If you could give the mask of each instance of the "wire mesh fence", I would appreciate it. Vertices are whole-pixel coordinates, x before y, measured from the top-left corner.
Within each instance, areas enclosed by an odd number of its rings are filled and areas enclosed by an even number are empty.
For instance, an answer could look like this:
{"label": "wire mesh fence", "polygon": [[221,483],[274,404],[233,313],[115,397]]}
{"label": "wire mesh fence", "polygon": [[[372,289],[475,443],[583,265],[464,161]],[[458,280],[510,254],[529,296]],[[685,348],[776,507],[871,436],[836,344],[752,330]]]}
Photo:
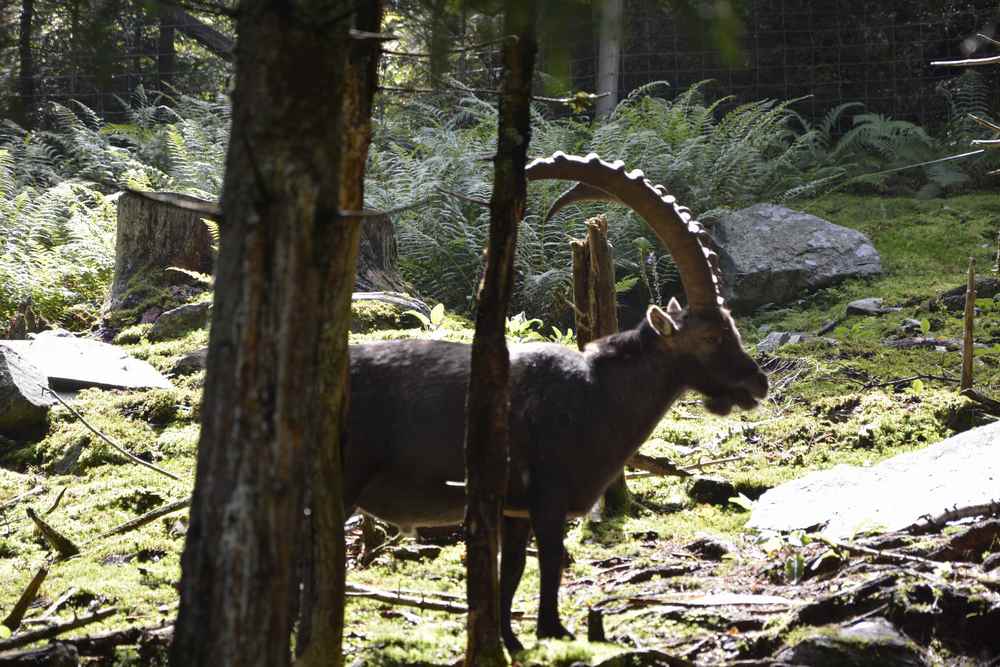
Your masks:
{"label": "wire mesh fence", "polygon": [[[843,102],[862,102],[867,110],[932,126],[946,122],[954,111],[958,71],[929,66],[932,60],[988,53],[994,47],[976,34],[995,35],[1000,9],[994,0],[744,0],[738,6],[743,29],[736,58],[726,58],[717,44],[681,19],[664,0],[626,0],[619,96],[652,81],[667,81],[676,93],[704,79],[715,79],[714,95],[734,95],[734,103],[763,99],[803,98],[793,108],[814,119]],[[0,84],[0,109],[21,105],[41,110],[47,102],[79,101],[112,121],[139,85],[148,91],[173,89],[190,95],[209,96],[224,91],[230,72],[223,61],[190,38],[191,21],[159,16],[135,3],[112,2],[118,9],[88,28],[72,10],[78,3],[41,1],[32,46],[34,61],[29,77],[18,76],[16,10],[7,10],[6,41],[0,28],[0,60],[7,66]],[[561,20],[562,32],[542,39],[569,48],[571,86],[578,90],[594,90],[597,65],[597,25],[586,2],[577,14]],[[980,72],[981,106],[996,108],[998,98],[997,73]],[[472,68],[451,73],[461,80],[465,74],[482,84],[484,77]],[[498,67],[498,57],[489,62]]]}

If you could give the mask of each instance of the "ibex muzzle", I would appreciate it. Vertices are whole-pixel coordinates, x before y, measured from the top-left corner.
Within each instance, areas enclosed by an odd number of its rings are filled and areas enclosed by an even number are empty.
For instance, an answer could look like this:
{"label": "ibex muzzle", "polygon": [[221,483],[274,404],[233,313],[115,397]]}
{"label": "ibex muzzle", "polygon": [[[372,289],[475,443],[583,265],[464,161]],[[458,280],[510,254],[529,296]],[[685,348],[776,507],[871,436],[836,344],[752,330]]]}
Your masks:
{"label": "ibex muzzle", "polygon": [[[503,639],[512,653],[523,648],[511,629],[511,604],[525,565],[526,547],[533,531],[538,541],[541,587],[537,632],[539,637],[567,637],[557,611],[566,518],[585,514],[645,440],[675,400],[688,389],[701,393],[709,410],[725,415],[735,406],[751,409],[767,394],[767,378],[743,349],[735,324],[719,298],[713,255],[700,243],[701,226],[639,172],[626,173],[621,165],[605,163],[594,156],[579,158],[558,154],[528,166],[528,178],[566,178],[587,184],[589,197],[613,198],[636,209],[668,245],[681,269],[689,304],[686,311],[673,299],[665,310],[651,305],[643,322],[635,329],[597,340],[581,352],[550,342],[511,346],[510,471],[502,528],[501,605]],[[465,490],[453,483],[464,479],[465,398],[469,379],[470,345],[440,341],[410,340],[352,346],[349,437],[344,450],[344,508],[359,508],[384,520],[405,527],[455,525],[464,520]]]}

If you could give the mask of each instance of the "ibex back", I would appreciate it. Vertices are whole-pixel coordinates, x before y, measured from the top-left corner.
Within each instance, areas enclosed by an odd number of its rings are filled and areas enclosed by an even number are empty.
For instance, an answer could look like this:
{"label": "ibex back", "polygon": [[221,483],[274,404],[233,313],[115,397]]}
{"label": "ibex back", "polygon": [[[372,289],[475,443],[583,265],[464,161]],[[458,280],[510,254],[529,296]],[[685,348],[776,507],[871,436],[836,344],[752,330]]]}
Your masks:
{"label": "ibex back", "polygon": [[[596,341],[582,353],[558,344],[536,343],[511,347],[510,470],[502,538],[501,585],[502,634],[507,647],[512,653],[522,648],[511,628],[511,603],[524,568],[526,548],[532,529],[538,541],[541,587],[537,632],[540,637],[568,637],[559,617],[557,601],[566,518],[586,513],[655,427],[674,401],[688,388],[702,393],[711,411],[726,415],[734,405],[751,409],[767,392],[767,378],[742,348],[738,332],[726,310],[717,310],[714,316],[684,313],[674,300],[665,311],[652,306],[640,327]],[[464,517],[465,489],[452,483],[464,480],[464,406],[469,377],[470,347],[464,344],[415,340],[353,346],[351,352],[350,438],[345,451],[345,508],[358,507],[388,522],[405,527],[459,524]]]}

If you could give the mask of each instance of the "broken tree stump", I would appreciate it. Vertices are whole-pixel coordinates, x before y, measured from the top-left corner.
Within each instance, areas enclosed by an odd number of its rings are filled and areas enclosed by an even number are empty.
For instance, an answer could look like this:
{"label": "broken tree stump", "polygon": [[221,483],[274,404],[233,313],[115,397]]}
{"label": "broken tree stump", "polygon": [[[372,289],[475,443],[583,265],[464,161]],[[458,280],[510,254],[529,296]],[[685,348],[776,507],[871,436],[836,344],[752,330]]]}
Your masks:
{"label": "broken tree stump", "polygon": [[[581,351],[590,341],[619,332],[618,326],[613,254],[608,238],[607,218],[598,216],[587,221],[587,240],[571,240],[574,281],[574,311],[578,345]],[[603,498],[602,516],[621,516],[627,513],[631,505],[631,500],[623,472],[608,488]]]}

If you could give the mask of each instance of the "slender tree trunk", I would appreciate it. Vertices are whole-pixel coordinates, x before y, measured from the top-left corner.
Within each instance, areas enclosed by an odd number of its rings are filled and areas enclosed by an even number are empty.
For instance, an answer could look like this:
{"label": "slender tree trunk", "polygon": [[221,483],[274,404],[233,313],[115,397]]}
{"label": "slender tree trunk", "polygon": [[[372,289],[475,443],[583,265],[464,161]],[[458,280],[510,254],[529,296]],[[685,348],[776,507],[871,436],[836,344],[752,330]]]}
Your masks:
{"label": "slender tree trunk", "polygon": [[608,116],[617,106],[621,63],[623,25],[623,0],[601,0],[597,4],[598,13],[599,47],[597,81],[597,94],[608,94],[596,100],[595,111],[597,116]]}
{"label": "slender tree trunk", "polygon": [[[355,201],[348,166],[359,145],[351,133],[352,110],[343,110],[358,83],[347,81],[348,55],[356,44],[348,34],[357,4],[349,0],[305,0],[291,5],[284,0],[245,0],[240,5],[232,129],[222,201],[221,239],[191,523],[182,559],[181,602],[171,654],[174,667],[284,665],[290,659],[291,594],[298,576],[298,542],[308,470],[334,467],[324,492],[339,498],[339,434],[342,428],[347,329],[359,224],[340,215],[344,201]],[[320,450],[325,454],[323,461],[309,459]]]}
{"label": "slender tree trunk", "polygon": [[159,10],[159,26],[158,41],[157,64],[160,91],[169,92],[173,84],[176,66],[175,37],[175,26],[170,17],[172,12],[162,5]]}
{"label": "slender tree trunk", "polygon": [[467,501],[465,524],[467,539],[467,561],[468,634],[465,664],[479,667],[506,664],[500,636],[499,593],[497,566],[501,512],[507,480],[509,391],[509,358],[505,338],[505,322],[514,276],[514,257],[517,228],[525,213],[526,181],[524,170],[530,138],[530,104],[534,59],[537,48],[535,36],[536,4],[533,0],[505,0],[504,34],[518,37],[506,40],[503,47],[504,78],[500,100],[498,140],[491,208],[490,234],[485,274],[479,292],[475,334],[472,350],[470,383],[467,401],[466,447]]}
{"label": "slender tree trunk", "polygon": [[31,44],[34,12],[34,0],[22,0],[22,7],[18,43],[19,64],[18,81],[18,99],[15,111],[15,120],[25,127],[31,127],[34,119],[36,100],[35,74]]}
{"label": "slender tree trunk", "polygon": [[[312,520],[310,580],[306,581],[302,619],[308,618],[309,637],[299,649],[298,665],[305,667],[338,666],[342,664],[345,585],[344,509],[342,503],[342,442],[346,436],[349,378],[348,335],[350,324],[350,301],[354,283],[362,221],[356,220],[340,221],[324,235],[328,240],[350,250],[349,261],[333,266],[327,277],[327,289],[322,292],[324,323],[320,338],[319,363],[320,370],[319,403],[316,407],[319,423],[318,436],[313,442],[310,516]],[[339,173],[340,191],[339,205],[342,210],[361,210],[364,206],[364,173],[371,136],[371,110],[376,87],[380,41],[374,40],[357,40],[349,43],[344,81],[340,94],[343,118],[343,147]],[[370,0],[357,5],[354,28],[367,33],[378,33],[382,18],[382,0]]]}

